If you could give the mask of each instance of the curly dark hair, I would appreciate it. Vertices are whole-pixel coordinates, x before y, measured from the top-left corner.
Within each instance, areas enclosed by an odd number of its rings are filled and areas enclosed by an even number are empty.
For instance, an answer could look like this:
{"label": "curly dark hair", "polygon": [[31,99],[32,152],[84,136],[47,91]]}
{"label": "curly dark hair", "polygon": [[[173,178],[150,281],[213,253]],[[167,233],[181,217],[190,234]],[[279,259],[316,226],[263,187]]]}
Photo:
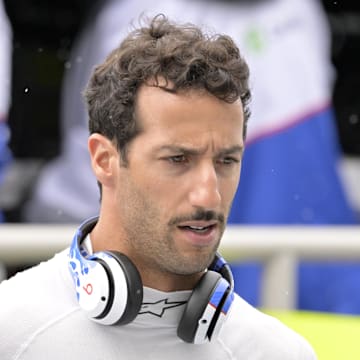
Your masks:
{"label": "curly dark hair", "polygon": [[207,35],[198,27],[192,24],[176,24],[168,20],[166,16],[160,14],[149,20],[148,24],[132,31],[115,50],[111,52],[104,62],[96,67],[84,92],[89,114],[89,127],[90,133],[100,133],[115,142],[121,155],[122,160],[126,162],[127,145],[139,133],[140,129],[134,116],[136,95],[140,86],[152,78],[156,80],[155,86],[160,86],[157,80],[161,78],[171,85],[171,90],[175,92],[191,89],[204,90],[229,104],[240,98],[244,109],[244,130],[243,135],[245,139],[247,121],[250,114],[248,106],[251,97],[248,84],[249,72],[248,66],[240,54],[238,48],[230,37],[225,35]]}

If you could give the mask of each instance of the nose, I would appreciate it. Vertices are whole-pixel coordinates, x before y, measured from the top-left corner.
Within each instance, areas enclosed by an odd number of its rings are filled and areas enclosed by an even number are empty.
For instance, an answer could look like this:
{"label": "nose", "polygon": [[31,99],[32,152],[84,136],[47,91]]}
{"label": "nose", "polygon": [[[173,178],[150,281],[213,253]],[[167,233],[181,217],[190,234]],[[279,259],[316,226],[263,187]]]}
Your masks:
{"label": "nose", "polygon": [[219,184],[218,175],[215,168],[213,162],[210,166],[210,164],[203,165],[194,175],[194,178],[192,179],[191,188],[189,195],[191,205],[195,207],[199,207],[210,210],[217,210],[221,202],[221,197],[219,189]]}

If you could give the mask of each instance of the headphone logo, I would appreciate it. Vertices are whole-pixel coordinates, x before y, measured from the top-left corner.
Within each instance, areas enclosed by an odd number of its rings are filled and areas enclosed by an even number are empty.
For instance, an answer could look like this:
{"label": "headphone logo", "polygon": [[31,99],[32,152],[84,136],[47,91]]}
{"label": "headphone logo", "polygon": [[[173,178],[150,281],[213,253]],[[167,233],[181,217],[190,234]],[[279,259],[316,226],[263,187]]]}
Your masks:
{"label": "headphone logo", "polygon": [[93,291],[93,287],[91,283],[89,283],[85,286],[83,286],[83,290],[89,295],[91,295]]}

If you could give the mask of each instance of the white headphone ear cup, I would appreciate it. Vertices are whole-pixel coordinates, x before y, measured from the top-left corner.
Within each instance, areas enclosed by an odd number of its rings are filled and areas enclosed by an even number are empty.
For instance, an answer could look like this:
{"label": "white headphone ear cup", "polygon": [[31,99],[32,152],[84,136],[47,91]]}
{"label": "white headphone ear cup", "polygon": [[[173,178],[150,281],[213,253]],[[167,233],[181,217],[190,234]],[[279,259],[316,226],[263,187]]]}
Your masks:
{"label": "white headphone ear cup", "polygon": [[143,288],[140,275],[134,264],[124,255],[118,252],[112,251],[107,251],[94,254],[96,256],[96,260],[103,265],[106,270],[107,275],[110,286],[109,291],[109,297],[105,308],[102,314],[95,318],[94,320],[103,324],[108,325],[119,324],[123,325],[132,321],[137,315],[141,307],[143,296]]}
{"label": "white headphone ear cup", "polygon": [[[206,334],[212,322],[212,318],[207,320],[203,318],[204,313],[209,305],[210,300],[219,283],[222,279],[222,277],[219,273],[208,270],[200,280],[194,289],[185,309],[178,326],[177,333],[180,338],[186,342],[191,343],[201,343],[196,340],[199,326],[199,322],[203,321],[202,326],[205,330],[202,343],[206,341]],[[215,315],[215,308],[212,315]]]}
{"label": "white headphone ear cup", "polygon": [[98,217],[93,217],[83,222],[77,230],[75,234],[69,250],[68,259],[68,266],[75,285],[77,297],[80,306],[91,319],[100,323],[107,325],[116,324],[125,324],[133,320],[137,315],[141,307],[143,296],[143,288],[140,275],[134,264],[125,255],[118,252],[99,252],[92,254],[88,253],[86,248],[80,245],[97,223]]}
{"label": "white headphone ear cup", "polygon": [[81,259],[81,262],[74,258],[70,262],[77,279],[76,282],[77,296],[79,305],[84,311],[89,318],[96,318],[104,312],[107,306],[109,299],[111,296],[111,288],[107,272],[103,265],[95,260],[89,260]]}
{"label": "white headphone ear cup", "polygon": [[126,287],[122,288],[118,285],[117,272],[113,272],[114,280],[114,296],[113,307],[109,311],[109,316],[115,310],[114,306],[123,300],[123,293],[126,291],[127,299],[123,313],[116,323],[120,325],[124,325],[134,320],[140,311],[143,299],[143,286],[140,274],[135,265],[128,257],[121,253],[116,251],[108,251],[107,254],[111,255],[116,261],[120,267],[123,274],[126,280]]}

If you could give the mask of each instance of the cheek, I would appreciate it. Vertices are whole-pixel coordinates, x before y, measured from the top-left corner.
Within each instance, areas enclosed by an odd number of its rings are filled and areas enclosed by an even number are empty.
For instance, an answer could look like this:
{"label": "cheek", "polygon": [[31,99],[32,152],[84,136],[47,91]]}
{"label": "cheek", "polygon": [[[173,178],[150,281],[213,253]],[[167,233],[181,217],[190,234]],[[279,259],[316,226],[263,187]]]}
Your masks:
{"label": "cheek", "polygon": [[132,186],[131,191],[135,197],[139,200],[141,200],[144,206],[150,207],[157,210],[161,213],[172,198],[170,185],[168,181],[162,180],[160,176],[156,176],[147,172],[146,174],[140,174],[133,180],[136,180]]}
{"label": "cheek", "polygon": [[227,205],[228,204],[232,202],[237,190],[239,184],[240,178],[240,170],[237,175],[229,179],[227,179],[221,183],[221,193],[223,202]]}
{"label": "cheek", "polygon": [[186,200],[187,188],[185,179],[179,177],[171,179],[165,177],[157,176],[156,178],[150,179],[148,177],[146,184],[145,192],[147,199],[151,206],[157,213],[159,217],[159,221],[163,224],[167,224],[172,218],[185,211],[188,211]]}

